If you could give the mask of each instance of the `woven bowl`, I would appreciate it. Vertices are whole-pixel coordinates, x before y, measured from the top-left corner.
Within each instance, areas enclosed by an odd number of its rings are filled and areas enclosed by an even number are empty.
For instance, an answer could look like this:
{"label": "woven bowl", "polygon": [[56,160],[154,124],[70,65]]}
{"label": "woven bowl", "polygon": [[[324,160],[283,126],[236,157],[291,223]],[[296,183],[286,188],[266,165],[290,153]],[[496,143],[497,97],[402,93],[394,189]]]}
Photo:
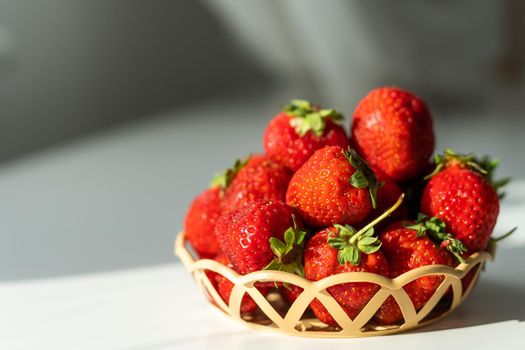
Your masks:
{"label": "woven bowl", "polygon": [[[455,268],[441,265],[430,265],[411,270],[393,279],[367,272],[350,272],[338,274],[314,282],[290,273],[278,271],[258,271],[245,275],[241,275],[216,261],[208,259],[196,259],[189,249],[182,231],[175,240],[175,253],[181,260],[188,271],[192,273],[197,284],[205,293],[216,307],[228,316],[237,320],[252,328],[296,336],[311,337],[364,337],[397,333],[424,326],[447,315],[460,305],[474,287],[485,262],[493,260],[496,245],[491,245],[487,250],[473,254]],[[338,303],[326,290],[331,286],[350,282],[365,282],[377,284],[380,288],[354,320],[349,318]],[[416,279],[430,275],[443,275],[444,279],[433,295],[420,310],[415,309],[403,286]],[[400,324],[386,326],[373,324],[373,316],[389,295],[395,298],[401,309],[404,319]],[[254,285],[259,282],[280,282],[295,285],[304,289],[293,303],[288,303],[277,292],[263,296]],[[213,271],[225,277],[234,284],[231,294],[229,304],[225,303],[206,275],[206,271]],[[330,327],[320,321],[307,309],[313,298],[318,298],[341,327]],[[258,306],[258,310],[250,314],[240,313],[241,302],[246,292]]]}

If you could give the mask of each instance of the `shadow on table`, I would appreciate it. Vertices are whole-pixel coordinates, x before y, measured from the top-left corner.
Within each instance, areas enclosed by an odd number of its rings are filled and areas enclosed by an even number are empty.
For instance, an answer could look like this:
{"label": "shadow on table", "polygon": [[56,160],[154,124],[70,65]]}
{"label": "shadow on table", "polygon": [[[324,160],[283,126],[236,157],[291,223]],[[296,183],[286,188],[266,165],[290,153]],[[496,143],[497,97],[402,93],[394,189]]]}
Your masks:
{"label": "shadow on table", "polygon": [[525,321],[525,271],[522,267],[525,255],[525,247],[498,251],[494,264],[489,263],[486,273],[482,274],[476,287],[463,303],[453,313],[434,324],[421,329],[414,332],[422,332],[476,326],[507,321],[516,320],[521,322]]}

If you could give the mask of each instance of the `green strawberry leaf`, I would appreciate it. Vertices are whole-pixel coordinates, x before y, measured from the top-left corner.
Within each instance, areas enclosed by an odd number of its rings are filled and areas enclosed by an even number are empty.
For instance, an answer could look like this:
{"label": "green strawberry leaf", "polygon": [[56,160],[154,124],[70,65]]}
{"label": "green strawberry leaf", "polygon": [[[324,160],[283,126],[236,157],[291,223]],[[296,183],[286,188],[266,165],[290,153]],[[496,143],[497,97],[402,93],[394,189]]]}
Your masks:
{"label": "green strawberry leaf", "polygon": [[362,234],[363,239],[365,237],[372,237],[374,235],[375,231],[373,227],[371,227],[371,228],[367,230],[367,231]]}
{"label": "green strawberry leaf", "polygon": [[293,101],[282,110],[290,116],[290,124],[295,130],[298,135],[302,137],[311,131],[318,137],[322,136],[326,125],[326,119],[329,119],[335,122],[339,122],[343,120],[343,116],[338,112],[332,109],[321,109],[305,100],[291,100]]}
{"label": "green strawberry leaf", "polygon": [[369,186],[369,182],[362,171],[358,170],[356,170],[350,179],[350,183],[353,187],[360,188],[366,188]]}
{"label": "green strawberry leaf", "polygon": [[348,263],[351,263],[353,265],[359,265],[360,261],[360,253],[356,246],[349,245],[338,251],[338,260],[339,264],[344,266]]}
{"label": "green strawberry leaf", "polygon": [[285,254],[286,250],[286,246],[282,241],[277,238],[273,237],[272,236],[269,240],[271,250],[272,250],[277,257],[280,257]]}
{"label": "green strawberry leaf", "polygon": [[442,220],[436,217],[428,218],[425,214],[419,213],[415,224],[410,225],[410,224],[405,225],[405,227],[416,231],[419,238],[425,235],[431,239],[436,244],[444,248],[454,255],[457,260],[461,263],[466,262],[462,256],[462,255],[467,252],[467,248],[461,241],[457,239],[451,234],[446,232],[446,225]]}
{"label": "green strawberry leaf", "polygon": [[231,183],[236,176],[239,171],[247,164],[250,157],[247,157],[243,160],[237,159],[234,164],[232,168],[226,169],[219,173],[215,174],[210,183],[210,187],[218,187],[222,190],[225,190]]}
{"label": "green strawberry leaf", "polygon": [[401,194],[397,202],[378,217],[366,225],[358,231],[353,227],[349,225],[344,225],[336,224],[333,226],[336,232],[331,231],[327,238],[327,242],[330,246],[338,251],[338,262],[342,265],[349,263],[357,266],[361,260],[361,253],[370,254],[377,252],[381,247],[381,242],[374,233],[374,225],[380,222],[397,209],[403,201],[405,196]]}
{"label": "green strawberry leaf", "polygon": [[375,237],[373,227],[358,232],[351,225],[341,225],[337,224],[333,226],[337,231],[337,236],[329,235],[327,242],[331,247],[338,250],[338,262],[342,265],[349,263],[353,265],[359,265],[361,261],[361,253],[370,254],[377,252],[381,248],[381,243],[376,235]]}
{"label": "green strawberry leaf", "polygon": [[493,242],[497,242],[501,241],[505,239],[514,233],[517,229],[517,227],[515,227],[509,231],[501,236],[500,237],[492,238],[491,236],[490,241]]}
{"label": "green strawberry leaf", "polygon": [[350,178],[349,182],[353,187],[362,189],[364,188],[368,188],[372,206],[375,209],[377,206],[377,189],[384,184],[378,182],[376,175],[368,165],[353,149],[348,149],[343,151],[343,153],[350,163],[352,167],[356,169]]}
{"label": "green strawberry leaf", "polygon": [[474,161],[479,164],[482,169],[484,169],[489,180],[498,193],[498,197],[502,200],[505,196],[505,192],[499,190],[505,186],[511,181],[511,177],[507,177],[497,180],[494,178],[495,170],[499,164],[499,159],[491,159],[487,154],[480,159]]}
{"label": "green strawberry leaf", "polygon": [[302,264],[302,257],[305,243],[306,231],[300,229],[298,226],[294,215],[292,214],[293,226],[287,229],[283,234],[284,238],[284,242],[274,236],[269,239],[270,248],[276,256],[263,270],[272,270],[283,271],[296,274],[304,278],[304,268]]}
{"label": "green strawberry leaf", "polygon": [[374,237],[364,237],[358,241],[358,246],[366,246],[371,245],[377,242],[378,241],[378,237],[376,236],[372,236]]}
{"label": "green strawberry leaf", "polygon": [[376,252],[380,250],[381,246],[381,242],[379,241],[377,244],[361,247],[359,249],[366,254],[371,254]]}
{"label": "green strawberry leaf", "polygon": [[359,265],[361,258],[360,250],[356,247],[355,246],[351,246],[350,249],[351,258],[350,263],[353,265]]}
{"label": "green strawberry leaf", "polygon": [[294,229],[292,228],[288,229],[287,229],[284,234],[285,243],[285,247],[284,253],[288,253],[291,248],[292,248],[295,241],[295,236]]}
{"label": "green strawberry leaf", "polygon": [[280,263],[278,259],[274,259],[263,269],[266,270],[274,270],[279,271],[281,270],[283,265]]}
{"label": "green strawberry leaf", "polygon": [[347,240],[346,240],[342,238],[329,238],[327,242],[332,247],[339,250],[345,248],[347,245]]}
{"label": "green strawberry leaf", "polygon": [[493,159],[486,155],[481,158],[476,157],[476,155],[471,153],[469,154],[459,154],[450,148],[446,148],[441,156],[438,154],[434,156],[434,161],[436,166],[432,173],[426,176],[425,179],[429,179],[444,169],[449,162],[457,162],[487,177],[487,178],[493,186],[498,192],[498,195],[501,200],[505,196],[505,192],[500,192],[499,190],[510,182],[511,178],[509,177],[497,180],[494,177],[495,170],[499,164],[499,159]]}

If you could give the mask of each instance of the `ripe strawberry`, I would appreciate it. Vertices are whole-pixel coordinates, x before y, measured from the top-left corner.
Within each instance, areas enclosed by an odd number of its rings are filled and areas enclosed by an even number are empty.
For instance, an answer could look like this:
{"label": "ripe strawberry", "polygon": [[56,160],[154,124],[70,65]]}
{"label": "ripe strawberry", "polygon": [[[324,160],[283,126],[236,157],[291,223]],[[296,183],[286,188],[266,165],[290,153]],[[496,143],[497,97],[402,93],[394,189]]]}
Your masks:
{"label": "ripe strawberry", "polygon": [[209,188],[195,198],[189,208],[184,221],[184,227],[185,237],[190,243],[201,258],[211,258],[219,253],[219,246],[215,237],[214,231],[216,222],[222,211],[222,203],[225,190],[229,185],[242,165],[240,161],[236,161],[234,167],[216,175],[212,181]]}
{"label": "ripe strawberry", "polygon": [[[435,264],[453,266],[452,252],[459,260],[465,249],[462,243],[455,239],[449,234],[445,233],[445,227],[442,221],[436,218],[429,219],[421,215],[416,223],[397,222],[385,229],[379,236],[382,243],[382,250],[387,257],[390,269],[390,277],[394,278],[408,271],[422,266]],[[404,288],[417,311],[421,309],[434,293],[443,280],[444,276],[434,275],[422,277],[405,285]],[[376,313],[375,320],[382,324],[393,324],[401,321],[403,317],[400,309],[393,297],[389,297]]]}
{"label": "ripe strawberry", "polygon": [[299,230],[293,214],[294,210],[282,202],[262,200],[255,202],[251,202],[229,214],[221,216],[217,222],[215,234],[222,250],[230,260],[234,269],[241,274],[245,274],[263,269],[280,270],[295,273],[302,275],[301,255],[304,244],[305,232]]}
{"label": "ripe strawberry", "polygon": [[389,87],[383,87],[371,91],[358,105],[354,113],[351,130],[352,138],[352,144],[373,169],[381,172],[396,181],[404,181],[421,174],[433,152],[435,143],[430,113],[423,101],[416,96],[399,88]]}
{"label": "ripe strawberry", "polygon": [[272,119],[268,125],[264,134],[263,142],[266,153],[274,161],[284,165],[293,171],[301,167],[316,150],[328,145],[339,146],[345,148],[348,146],[348,139],[344,128],[336,123],[343,119],[342,115],[332,109],[321,109],[304,100],[292,100],[290,105],[286,106],[284,110]]}
{"label": "ripe strawberry", "polygon": [[482,164],[472,155],[465,156],[456,154],[453,150],[447,149],[443,156],[436,156],[437,167],[430,180],[424,190],[421,202],[421,212],[429,216],[436,216],[443,220],[451,233],[465,244],[470,252],[474,252],[485,249],[495,225],[499,211],[499,200],[496,187],[502,186],[507,180],[501,181],[493,185],[490,178],[496,163],[487,161]]}
{"label": "ripe strawberry", "polygon": [[279,286],[279,290],[281,294],[287,302],[291,304],[292,303],[299,297],[303,290],[303,288],[293,285],[287,284],[289,285],[283,286]]}
{"label": "ripe strawberry", "polygon": [[315,152],[315,153],[293,176],[290,182],[286,196],[286,203],[298,210],[305,222],[315,227],[325,227],[336,223],[345,224],[355,224],[360,222],[368,216],[375,204],[377,183],[375,175],[366,164],[354,151],[345,149],[338,146],[327,146]]}
{"label": "ripe strawberry", "polygon": [[266,156],[258,155],[254,155],[249,158],[240,169],[224,193],[223,209],[226,214],[243,206],[247,203],[264,199],[269,200],[284,201],[287,187],[291,176],[290,171],[282,165],[275,163]]}
{"label": "ripe strawberry", "polygon": [[194,199],[186,215],[184,223],[184,232],[186,238],[201,258],[210,258],[217,254],[220,249],[214,234],[215,223],[221,213],[221,204],[222,200],[221,189],[218,187],[213,187],[206,190]]}
{"label": "ripe strawberry", "polygon": [[[334,225],[315,234],[307,244],[304,257],[305,263],[305,275],[307,279],[316,281],[338,273],[351,272],[369,272],[384,275],[388,275],[388,267],[387,260],[379,250],[381,244],[377,237],[373,236],[373,229],[366,229],[358,232],[351,226]],[[379,286],[371,283],[361,282],[354,282],[336,285],[328,288],[327,290],[343,308],[350,318],[354,319],[373,296],[379,290]],[[314,313],[322,322],[333,326],[338,325],[326,308],[315,298],[310,305]]]}
{"label": "ripe strawberry", "polygon": [[[229,280],[223,276],[219,274],[213,272],[213,274],[208,276],[212,278],[215,283],[215,287],[221,297],[226,304],[229,304],[231,294],[234,284]],[[249,295],[245,294],[242,299],[241,304],[240,310],[242,314],[249,313],[253,311],[257,308],[257,305],[253,299]],[[213,259],[228,267],[233,268],[227,256],[223,252]],[[268,288],[263,286],[264,287],[258,287],[258,290],[264,295],[268,294]]]}

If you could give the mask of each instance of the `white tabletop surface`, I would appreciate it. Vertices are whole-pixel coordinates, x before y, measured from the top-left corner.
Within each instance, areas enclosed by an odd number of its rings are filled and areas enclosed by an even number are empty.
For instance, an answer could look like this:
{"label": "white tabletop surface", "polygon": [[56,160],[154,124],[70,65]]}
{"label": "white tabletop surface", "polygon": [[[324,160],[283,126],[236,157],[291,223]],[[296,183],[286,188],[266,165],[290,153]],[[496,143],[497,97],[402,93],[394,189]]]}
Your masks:
{"label": "white tabletop surface", "polygon": [[325,347],[371,349],[395,348],[414,349],[460,349],[467,346],[478,349],[492,349],[503,346],[507,349],[519,349],[525,333],[525,304],[522,299],[525,294],[525,276],[521,264],[525,250],[525,246],[518,246],[514,248],[504,247],[499,249],[495,262],[490,265],[473,293],[453,314],[429,327],[406,334],[362,339],[307,339],[269,334],[247,329],[241,324],[227,318],[214,309],[197,289],[190,276],[179,263],[130,270],[73,277],[53,278],[0,284],[0,349],[16,350],[21,349],[127,349],[131,350],[176,349],[293,349],[317,349]]}

